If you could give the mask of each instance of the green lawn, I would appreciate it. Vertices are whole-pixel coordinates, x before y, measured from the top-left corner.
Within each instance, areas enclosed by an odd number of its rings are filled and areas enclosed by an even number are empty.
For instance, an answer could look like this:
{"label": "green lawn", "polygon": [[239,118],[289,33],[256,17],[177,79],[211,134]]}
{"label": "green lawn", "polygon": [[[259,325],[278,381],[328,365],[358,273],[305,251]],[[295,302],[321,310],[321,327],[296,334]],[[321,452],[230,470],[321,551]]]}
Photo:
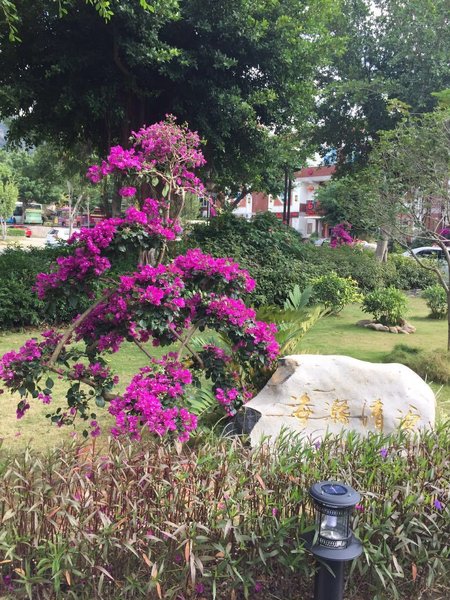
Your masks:
{"label": "green lawn", "polygon": [[[402,343],[431,350],[446,348],[447,333],[446,322],[427,319],[427,309],[424,301],[418,298],[410,298],[408,321],[417,327],[417,333],[410,335],[397,335],[377,332],[358,327],[354,324],[359,320],[367,317],[358,306],[347,307],[339,316],[323,318],[303,339],[303,353],[342,354],[373,362],[380,362],[385,354],[391,351],[395,344]],[[29,443],[40,448],[52,447],[62,439],[69,439],[70,432],[67,428],[59,429],[51,425],[45,415],[49,408],[36,401],[22,420],[17,420],[15,415],[16,399],[6,391],[0,398],[0,407],[3,417],[0,422],[0,435],[6,448],[19,448]],[[111,366],[119,373],[122,387],[138,369],[146,364],[146,358],[133,344],[125,344],[120,353],[110,356]],[[0,334],[0,355],[11,349],[16,349],[27,339],[37,332]],[[450,386],[436,386],[432,383],[433,388],[437,394],[440,414],[450,414]],[[113,421],[104,409],[95,409],[105,425]],[[159,355],[168,350],[148,347],[152,352]],[[55,391],[62,390],[62,384],[56,382]],[[79,435],[84,427],[81,423],[77,430]]]}
{"label": "green lawn", "polygon": [[[347,306],[340,315],[322,319],[307,334],[303,340],[303,352],[318,354],[341,354],[372,362],[382,362],[383,357],[391,351],[395,345],[400,343],[432,351],[436,349],[445,350],[447,346],[447,324],[445,320],[428,319],[428,310],[424,301],[420,298],[409,298],[409,311],[406,320],[417,328],[416,333],[409,335],[385,333],[354,326],[359,320],[371,317],[363,312],[358,305]],[[429,382],[438,397],[438,416],[450,415],[450,385],[442,386]]]}

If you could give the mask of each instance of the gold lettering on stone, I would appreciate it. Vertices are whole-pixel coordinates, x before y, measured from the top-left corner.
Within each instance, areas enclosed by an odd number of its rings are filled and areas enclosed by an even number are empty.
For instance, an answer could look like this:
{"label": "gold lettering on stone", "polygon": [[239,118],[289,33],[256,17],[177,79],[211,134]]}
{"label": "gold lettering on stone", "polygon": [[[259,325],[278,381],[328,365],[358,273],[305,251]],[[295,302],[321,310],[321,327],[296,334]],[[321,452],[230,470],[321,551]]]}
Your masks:
{"label": "gold lettering on stone", "polygon": [[362,408],[361,421],[363,426],[366,427],[367,427],[368,423],[368,417],[365,413],[367,403],[365,400]]}
{"label": "gold lettering on stone", "polygon": [[420,419],[420,415],[416,413],[415,413],[410,409],[408,413],[402,418],[400,424],[400,428],[406,430],[413,430]]}
{"label": "gold lettering on stone", "polygon": [[379,399],[373,402],[370,406],[371,410],[371,416],[374,418],[375,428],[379,430],[379,431],[383,431],[384,422],[383,409],[383,402]]}
{"label": "gold lettering on stone", "polygon": [[309,396],[305,393],[298,399],[293,396],[291,398],[298,401],[299,405],[296,409],[291,415],[295,417],[299,420],[302,425],[306,425],[313,411],[311,408],[311,402]]}
{"label": "gold lettering on stone", "polygon": [[344,400],[340,400],[336,399],[330,406],[330,417],[335,423],[339,422],[345,424],[349,422],[350,412],[349,408],[348,401]]}

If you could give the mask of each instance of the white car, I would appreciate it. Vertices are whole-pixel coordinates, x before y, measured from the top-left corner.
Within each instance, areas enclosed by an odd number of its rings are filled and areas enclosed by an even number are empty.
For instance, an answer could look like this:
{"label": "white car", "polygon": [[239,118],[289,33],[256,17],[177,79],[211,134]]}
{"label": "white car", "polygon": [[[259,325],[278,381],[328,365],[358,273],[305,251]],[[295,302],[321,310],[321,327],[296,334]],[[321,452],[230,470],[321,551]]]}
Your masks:
{"label": "white car", "polygon": [[423,247],[414,248],[401,254],[407,257],[411,257],[411,252],[420,258],[424,258],[431,259],[433,258],[444,259],[444,252],[440,247],[436,246],[429,246]]}
{"label": "white car", "polygon": [[[60,228],[53,228],[47,233],[46,242],[47,245],[52,246],[67,242],[70,236],[70,232],[69,228],[58,227]],[[72,234],[81,231],[78,229],[72,229]]]}
{"label": "white car", "polygon": [[318,238],[314,240],[314,245],[317,246],[322,246],[329,245],[330,243],[330,238]]}

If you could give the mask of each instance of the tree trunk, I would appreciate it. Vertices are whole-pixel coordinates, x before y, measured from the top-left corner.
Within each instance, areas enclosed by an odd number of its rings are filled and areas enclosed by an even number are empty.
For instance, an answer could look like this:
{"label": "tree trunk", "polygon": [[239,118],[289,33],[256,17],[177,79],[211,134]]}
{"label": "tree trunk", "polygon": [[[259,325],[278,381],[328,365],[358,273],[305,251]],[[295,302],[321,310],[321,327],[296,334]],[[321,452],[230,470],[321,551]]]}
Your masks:
{"label": "tree trunk", "polygon": [[450,353],[450,286],[447,292],[447,324],[448,328],[447,337],[447,349]]}
{"label": "tree trunk", "polygon": [[376,250],[375,255],[378,261],[383,262],[387,262],[388,246],[388,238],[387,233],[383,230],[381,230],[381,236],[379,240],[377,240],[377,246]]}

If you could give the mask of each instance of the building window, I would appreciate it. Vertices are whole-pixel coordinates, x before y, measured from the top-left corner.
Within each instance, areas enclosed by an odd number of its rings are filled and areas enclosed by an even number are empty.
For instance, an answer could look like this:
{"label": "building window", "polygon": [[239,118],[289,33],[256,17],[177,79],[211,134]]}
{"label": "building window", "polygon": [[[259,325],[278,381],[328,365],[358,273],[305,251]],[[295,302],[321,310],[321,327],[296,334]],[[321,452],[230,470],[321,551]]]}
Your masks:
{"label": "building window", "polygon": [[306,233],[309,235],[311,235],[313,232],[313,224],[311,222],[307,222],[307,229]]}

